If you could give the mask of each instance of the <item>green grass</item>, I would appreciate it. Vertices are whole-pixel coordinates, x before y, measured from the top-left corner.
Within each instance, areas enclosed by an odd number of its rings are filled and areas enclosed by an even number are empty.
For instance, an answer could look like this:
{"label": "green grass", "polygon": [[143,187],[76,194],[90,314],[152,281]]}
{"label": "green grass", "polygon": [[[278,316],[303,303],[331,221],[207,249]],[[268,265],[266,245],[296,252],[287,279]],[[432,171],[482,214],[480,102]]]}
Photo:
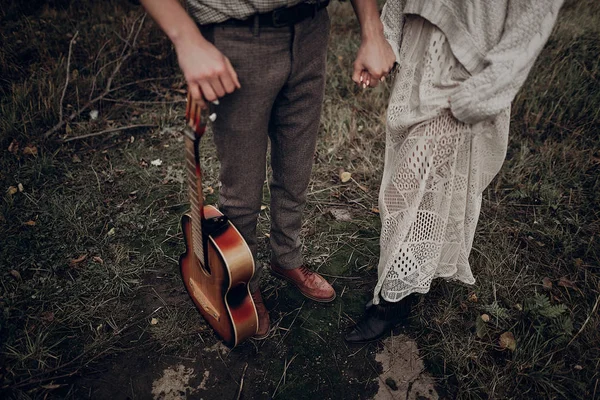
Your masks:
{"label": "green grass", "polygon": [[[126,39],[142,10],[126,2],[103,2],[86,7],[62,1],[13,3],[0,11],[0,152],[0,395],[16,398],[83,398],[112,376],[116,390],[149,395],[112,372],[120,363],[156,379],[158,372],[149,365],[166,359],[195,360],[221,379],[217,385],[225,396],[234,397],[246,361],[246,398],[368,398],[375,393],[380,366],[373,360],[378,344],[349,349],[342,340],[343,332],[359,317],[376,281],[379,221],[374,212],[383,165],[385,108],[389,87],[360,91],[350,80],[351,63],[358,46],[358,29],[349,4],[332,4],[332,33],[328,62],[328,78],[320,136],[303,231],[306,258],[335,284],[339,300],[325,307],[307,302],[286,284],[264,274],[263,290],[275,330],[269,341],[251,342],[219,356],[207,350],[218,342],[190,305],[178,275],[176,261],[183,249],[179,220],[187,205],[179,127],[183,111],[183,84],[172,48],[153,24],[147,20],[138,37],[138,46],[116,74],[106,99],[96,102],[45,141],[42,135],[58,122],[70,40],[78,30],[69,68],[71,78],[61,106],[66,117],[103,92]],[[600,141],[599,136],[600,6],[589,0],[566,2],[554,32],[525,85],[514,102],[509,153],[503,169],[487,189],[471,259],[477,282],[473,287],[438,280],[420,301],[404,333],[415,339],[443,397],[467,399],[600,398],[600,319],[597,312],[600,293]],[[218,190],[218,166],[209,136],[204,142],[205,185]],[[66,143],[58,141],[111,128],[149,123],[155,128],[139,128]],[[353,216],[352,222],[337,222],[327,213],[331,207],[347,209]],[[515,352],[501,348],[499,337],[509,331],[516,339]],[[268,208],[260,214],[260,237],[268,230]],[[268,261],[267,238],[259,240],[261,261]],[[339,168],[352,173],[353,181],[340,183]],[[22,154],[27,145],[38,147],[38,156]],[[20,183],[25,191],[8,195],[7,189]],[[7,150],[14,139],[21,148],[13,154]],[[97,121],[89,118],[91,108],[100,111]],[[148,165],[160,157],[162,167]],[[216,192],[207,196],[209,202],[216,202]]]}

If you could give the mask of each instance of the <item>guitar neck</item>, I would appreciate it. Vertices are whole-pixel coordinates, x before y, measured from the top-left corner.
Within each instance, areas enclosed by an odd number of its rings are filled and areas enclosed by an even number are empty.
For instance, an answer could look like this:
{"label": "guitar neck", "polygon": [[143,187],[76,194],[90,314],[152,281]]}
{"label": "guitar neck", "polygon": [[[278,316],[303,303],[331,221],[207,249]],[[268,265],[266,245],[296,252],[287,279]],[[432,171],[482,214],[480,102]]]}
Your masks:
{"label": "guitar neck", "polygon": [[185,154],[188,183],[188,191],[191,210],[193,249],[195,254],[202,264],[205,263],[202,231],[203,207],[202,174],[199,157],[199,144],[200,138],[196,137],[192,129],[186,126],[185,143]]}

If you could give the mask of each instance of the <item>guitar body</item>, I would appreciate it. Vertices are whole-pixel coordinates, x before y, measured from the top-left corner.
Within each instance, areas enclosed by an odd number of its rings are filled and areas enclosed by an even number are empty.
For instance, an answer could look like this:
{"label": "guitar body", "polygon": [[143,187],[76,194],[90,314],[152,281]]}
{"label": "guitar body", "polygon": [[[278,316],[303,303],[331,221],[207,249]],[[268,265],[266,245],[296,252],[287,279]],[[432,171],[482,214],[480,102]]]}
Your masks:
{"label": "guitar body", "polygon": [[[179,262],[181,275],[188,293],[199,311],[204,318],[229,347],[233,347],[256,333],[258,328],[258,318],[255,306],[250,295],[248,284],[254,273],[255,267],[251,252],[237,229],[227,219],[219,228],[203,233],[204,252],[206,261],[199,260],[193,247],[195,242],[192,238],[192,216],[185,214],[182,219],[182,227],[187,251],[180,256]],[[214,206],[203,206],[204,219],[209,221],[224,217]]]}

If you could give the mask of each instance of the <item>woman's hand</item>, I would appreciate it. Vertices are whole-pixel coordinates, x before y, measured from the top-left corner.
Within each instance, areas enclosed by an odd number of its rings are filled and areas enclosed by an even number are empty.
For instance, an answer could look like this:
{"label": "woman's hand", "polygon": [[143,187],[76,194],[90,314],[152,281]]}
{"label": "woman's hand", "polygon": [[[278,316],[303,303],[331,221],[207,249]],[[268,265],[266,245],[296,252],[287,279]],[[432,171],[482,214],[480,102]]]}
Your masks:
{"label": "woman's hand", "polygon": [[356,83],[364,88],[368,86],[374,87],[388,75],[393,68],[396,60],[391,46],[382,34],[367,38],[363,38],[354,64],[352,80]]}

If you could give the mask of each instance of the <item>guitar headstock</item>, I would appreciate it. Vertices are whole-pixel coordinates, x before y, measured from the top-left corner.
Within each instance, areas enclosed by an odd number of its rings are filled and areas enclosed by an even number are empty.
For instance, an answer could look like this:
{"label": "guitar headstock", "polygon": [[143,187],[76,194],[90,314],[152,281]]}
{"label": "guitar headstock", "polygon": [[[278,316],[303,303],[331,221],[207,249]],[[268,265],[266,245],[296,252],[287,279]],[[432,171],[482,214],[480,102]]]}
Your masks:
{"label": "guitar headstock", "polygon": [[186,134],[190,135],[190,134],[194,133],[192,139],[200,139],[205,132],[206,128],[206,110],[201,107],[199,103],[192,98],[190,93],[188,92],[187,96],[186,115],[186,124],[189,129],[186,129]]}

